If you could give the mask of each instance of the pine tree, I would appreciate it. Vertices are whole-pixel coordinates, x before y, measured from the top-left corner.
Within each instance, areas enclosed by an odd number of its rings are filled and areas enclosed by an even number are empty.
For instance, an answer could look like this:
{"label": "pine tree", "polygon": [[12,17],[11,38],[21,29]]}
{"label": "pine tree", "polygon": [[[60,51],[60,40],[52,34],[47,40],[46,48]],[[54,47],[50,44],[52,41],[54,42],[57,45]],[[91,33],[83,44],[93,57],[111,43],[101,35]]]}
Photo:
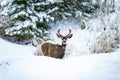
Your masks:
{"label": "pine tree", "polygon": [[[59,20],[66,19],[70,17],[76,17],[76,12],[78,11],[83,13],[84,15],[81,16],[86,16],[86,13],[90,15],[91,14],[95,11],[94,5],[90,4],[90,0],[74,0],[76,1],[70,0],[57,0],[52,2],[48,0],[10,0],[8,6],[4,9],[3,14],[7,14],[10,18],[12,22],[13,20],[13,25],[10,27],[5,29],[6,36],[7,35],[12,36],[23,37],[21,38],[26,38],[27,40],[35,38],[39,38],[38,37],[45,40],[44,37],[45,35],[45,38],[48,33],[47,30],[50,29],[49,23],[52,22]],[[86,3],[90,5],[85,5],[83,4]]]}
{"label": "pine tree", "polygon": [[[45,31],[50,28],[50,27],[47,22],[50,22],[46,20],[50,17],[45,13],[43,12],[39,12],[36,10],[36,6],[37,4],[33,1],[35,0],[31,1],[33,0],[11,0],[11,1],[7,7],[5,7],[7,8],[3,10],[6,10],[2,12],[4,12],[3,15],[4,13],[9,14],[7,15],[11,17],[9,18],[14,22],[13,26],[10,27],[5,30],[6,34],[6,35],[13,36],[21,37],[29,39],[32,38],[38,37],[43,38],[43,35],[47,34],[45,32]],[[43,6],[44,6],[44,4],[40,4]],[[44,7],[43,10],[44,12]],[[40,9],[42,9],[41,7]]]}

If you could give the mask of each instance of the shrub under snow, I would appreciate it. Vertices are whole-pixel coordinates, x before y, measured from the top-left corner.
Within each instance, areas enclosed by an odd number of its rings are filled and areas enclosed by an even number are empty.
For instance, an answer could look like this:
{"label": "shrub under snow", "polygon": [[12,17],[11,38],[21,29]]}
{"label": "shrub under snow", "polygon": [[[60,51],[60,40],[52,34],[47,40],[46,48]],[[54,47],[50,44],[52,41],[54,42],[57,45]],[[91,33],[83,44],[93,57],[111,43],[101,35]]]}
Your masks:
{"label": "shrub under snow", "polygon": [[96,52],[98,53],[103,52],[105,53],[113,51],[117,48],[118,48],[118,45],[117,44],[119,43],[120,37],[119,39],[120,33],[120,26],[119,28],[120,24],[120,19],[117,17],[120,17],[120,15],[117,13],[113,13],[107,16],[102,16],[96,19],[95,19],[88,21],[87,26],[93,34],[94,36],[93,35],[93,40],[91,40],[92,44],[91,46],[91,50],[92,52]]}

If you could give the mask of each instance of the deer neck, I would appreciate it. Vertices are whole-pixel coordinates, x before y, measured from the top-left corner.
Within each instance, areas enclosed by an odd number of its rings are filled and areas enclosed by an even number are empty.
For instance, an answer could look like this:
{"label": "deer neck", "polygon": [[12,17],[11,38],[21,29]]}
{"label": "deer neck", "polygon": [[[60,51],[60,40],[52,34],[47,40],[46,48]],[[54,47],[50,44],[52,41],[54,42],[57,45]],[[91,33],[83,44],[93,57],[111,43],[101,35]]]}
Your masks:
{"label": "deer neck", "polygon": [[62,44],[62,47],[65,51],[66,48],[66,44]]}

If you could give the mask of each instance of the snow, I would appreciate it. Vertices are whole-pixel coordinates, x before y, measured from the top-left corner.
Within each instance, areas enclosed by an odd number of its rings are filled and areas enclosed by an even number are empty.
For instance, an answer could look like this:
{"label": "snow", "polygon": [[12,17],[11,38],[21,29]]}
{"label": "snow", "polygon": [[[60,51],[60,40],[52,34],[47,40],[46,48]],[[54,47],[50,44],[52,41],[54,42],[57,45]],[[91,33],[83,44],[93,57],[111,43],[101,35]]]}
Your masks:
{"label": "snow", "polygon": [[120,78],[120,73],[119,69],[120,63],[120,59],[119,61],[120,55],[118,54],[99,54],[97,55],[92,55],[77,57],[72,58],[63,60],[59,60],[46,57],[25,57],[17,59],[12,59],[15,61],[12,61],[11,65],[7,67],[4,73],[4,76],[2,77],[6,78],[3,80],[10,80],[8,79],[15,80],[51,80],[71,80],[119,80]]}
{"label": "snow", "polygon": [[34,54],[33,53],[34,47],[30,46],[26,46],[14,44],[1,39],[0,37],[0,57],[4,56],[2,57],[8,57],[21,56],[26,56]]}
{"label": "snow", "polygon": [[119,80],[120,78],[120,69],[119,71],[120,63],[120,55],[119,53],[120,49],[116,50],[116,52],[110,53],[92,54],[79,56],[67,57],[63,59],[57,59],[49,57],[41,56],[35,56],[33,55],[34,51],[35,48],[31,46],[27,46],[11,43],[6,41],[2,39],[0,39],[0,76],[0,80]]}
{"label": "snow", "polygon": [[[114,52],[110,53],[90,54],[89,47],[90,46],[86,46],[90,39],[92,40],[95,38],[93,37],[94,31],[93,33],[86,30],[80,30],[78,26],[80,25],[75,23],[77,22],[75,20],[70,23],[69,22],[71,21],[63,22],[65,21],[55,24],[59,27],[53,27],[51,30],[51,35],[54,39],[55,37],[54,43],[60,43],[60,40],[56,37],[55,33],[57,32],[52,31],[53,29],[57,30],[59,28],[61,29],[61,33],[63,34],[67,34],[67,32],[68,28],[71,28],[72,29],[73,37],[70,39],[68,41],[66,56],[64,59],[58,59],[42,56],[35,56],[34,53],[35,48],[31,46],[27,46],[11,43],[1,39],[0,40],[0,80],[119,80],[120,78],[120,69],[119,71],[120,63],[120,53],[119,55],[120,50],[120,49],[119,49]],[[66,28],[65,25],[70,26]],[[74,28],[72,27],[74,24]],[[92,44],[94,42],[93,40]],[[85,55],[82,54],[87,54]]]}
{"label": "snow", "polygon": [[3,7],[7,5],[8,5],[8,1],[6,0],[2,1],[1,1],[0,5],[2,6],[0,7]]}
{"label": "snow", "polygon": [[63,2],[63,0],[46,0],[46,2],[51,2],[52,3],[59,2]]}
{"label": "snow", "polygon": [[[82,30],[80,29],[80,25],[78,21],[71,19],[70,19],[66,21],[60,21],[55,23],[57,24],[51,24],[53,23],[49,24],[54,27],[50,30],[50,35],[52,39],[52,42],[57,44],[61,44],[61,40],[56,36],[57,29],[61,28],[61,34],[66,35],[68,32],[69,27],[72,30],[73,36],[70,40],[69,38],[67,42],[66,54],[64,58],[62,59],[57,59],[49,57],[41,56],[35,56],[34,53],[36,48],[32,46],[28,45],[28,46],[12,43],[11,43],[0,38],[0,80],[120,80],[120,69],[119,71],[120,65],[120,53],[119,55],[120,50],[119,46],[119,42],[116,44],[118,44],[118,48],[114,48],[114,51],[110,53],[99,53],[90,54],[94,52],[94,48],[95,49],[99,51],[102,47],[108,46],[105,48],[109,48],[109,43],[110,44],[115,43],[115,41],[114,37],[118,36],[118,40],[120,35],[119,29],[120,30],[119,25],[120,27],[119,20],[119,4],[117,3],[116,13],[112,13],[107,16],[100,17],[96,19],[92,19],[87,22],[86,23],[86,27],[87,29]],[[50,17],[45,14],[38,14],[38,16],[45,17]],[[47,1],[53,2],[56,0],[49,0]],[[4,2],[0,4],[4,5],[6,3]],[[104,26],[107,30],[106,31],[102,29],[104,29]],[[35,20],[37,18],[34,18],[34,22]],[[104,41],[109,41],[105,43]],[[104,40],[104,36],[106,40]],[[108,45],[104,45],[107,43]],[[119,0],[115,0],[118,1],[119,3]],[[117,29],[118,31],[115,30]]]}
{"label": "snow", "polygon": [[[72,30],[73,36],[71,39],[68,39],[67,44],[66,54],[64,58],[65,59],[59,60],[61,59],[56,59],[48,57],[40,56],[33,56],[35,49],[33,46],[28,46],[20,45],[8,42],[0,38],[0,80],[119,80],[120,78],[120,69],[119,71],[120,63],[120,53],[119,55],[120,49],[116,50],[116,52],[110,53],[104,54],[106,53],[96,54],[91,54],[90,47],[91,49],[96,42],[96,37],[100,36],[101,33],[95,33],[99,31],[98,30],[102,32],[102,30],[101,30],[103,26],[97,26],[97,24],[102,25],[99,19],[99,18],[90,21],[87,27],[91,26],[90,29],[90,31],[86,29],[81,31],[80,26],[76,20],[60,21],[55,24],[51,24],[51,26],[53,26],[50,32],[53,39],[53,43],[60,44],[61,42],[61,40],[57,38],[56,33],[58,28],[62,29],[61,30],[61,34],[66,35],[68,32],[69,27]],[[111,24],[113,23],[117,25],[119,25],[119,20],[117,23],[116,20],[116,14],[112,14],[107,17],[103,18],[106,20],[110,19],[109,23]],[[106,23],[107,25],[106,27],[110,26]],[[95,21],[96,23],[96,24],[94,23]],[[95,46],[98,47],[100,46]]]}

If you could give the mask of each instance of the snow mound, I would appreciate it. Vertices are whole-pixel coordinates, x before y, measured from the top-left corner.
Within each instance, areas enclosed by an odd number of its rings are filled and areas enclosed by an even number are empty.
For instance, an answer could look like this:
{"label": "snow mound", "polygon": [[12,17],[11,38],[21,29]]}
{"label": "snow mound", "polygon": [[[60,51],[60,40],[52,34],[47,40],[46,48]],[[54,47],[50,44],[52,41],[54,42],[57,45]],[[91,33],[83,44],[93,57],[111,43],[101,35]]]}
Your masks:
{"label": "snow mound", "polygon": [[8,57],[6,56],[10,57],[11,55],[11,57],[16,56],[24,56],[33,55],[34,47],[32,46],[28,46],[20,45],[12,43],[11,43],[0,38],[0,56],[4,56]]}
{"label": "snow mound", "polygon": [[[60,60],[61,59],[56,59],[48,57],[36,57],[38,56],[28,57],[10,58],[9,61],[11,61],[9,66],[5,68],[4,69],[2,72],[3,80],[119,80],[120,78],[120,72],[119,68],[120,64],[120,55],[117,53],[109,54],[97,54],[78,57],[76,57]],[[0,73],[1,71],[1,66],[0,68]]]}
{"label": "snow mound", "polygon": [[67,58],[63,59],[58,59],[42,56],[34,56],[30,46],[26,46],[10,43],[1,39],[0,40],[1,43],[0,48],[0,80],[120,80],[120,69],[119,71],[120,63],[120,57],[119,50],[117,50],[118,52],[111,53],[107,54],[93,54],[76,57]]}

